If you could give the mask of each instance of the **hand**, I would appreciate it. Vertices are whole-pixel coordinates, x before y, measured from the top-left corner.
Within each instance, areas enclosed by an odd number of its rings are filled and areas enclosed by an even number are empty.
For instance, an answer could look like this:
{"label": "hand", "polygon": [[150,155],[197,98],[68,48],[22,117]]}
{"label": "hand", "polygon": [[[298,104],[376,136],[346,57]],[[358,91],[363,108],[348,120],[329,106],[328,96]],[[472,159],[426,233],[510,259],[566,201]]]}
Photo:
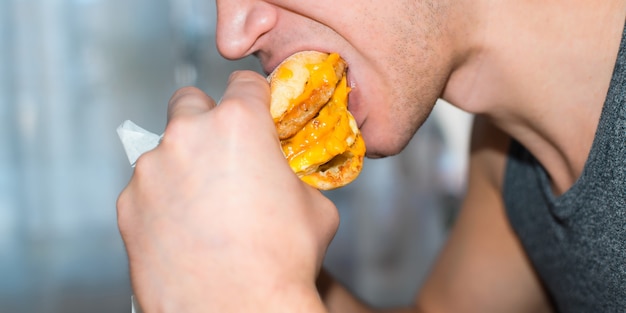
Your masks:
{"label": "hand", "polygon": [[160,146],[138,158],[133,178],[118,199],[118,224],[127,249],[132,283],[135,294],[145,312],[251,312],[314,311],[323,309],[315,288],[315,279],[328,245],[338,227],[338,217],[335,206],[318,191],[302,183],[291,170],[284,159],[269,110],[269,89],[265,78],[253,72],[237,72],[232,75],[220,106],[196,88],[184,88],[174,94],[168,107],[168,123]]}

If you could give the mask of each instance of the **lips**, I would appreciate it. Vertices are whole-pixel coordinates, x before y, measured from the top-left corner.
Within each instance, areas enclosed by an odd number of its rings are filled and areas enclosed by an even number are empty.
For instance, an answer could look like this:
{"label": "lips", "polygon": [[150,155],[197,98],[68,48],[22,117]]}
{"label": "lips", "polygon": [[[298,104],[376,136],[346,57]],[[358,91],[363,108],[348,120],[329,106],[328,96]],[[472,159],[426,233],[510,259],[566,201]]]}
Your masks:
{"label": "lips", "polygon": [[280,57],[272,57],[272,54],[266,53],[259,53],[254,55],[260,60],[263,70],[267,76],[274,71],[282,62],[290,56],[298,52],[312,50],[314,49],[303,49],[301,50],[288,51],[284,54],[280,54]]}
{"label": "lips", "polygon": [[348,110],[354,117],[360,129],[364,121],[360,113],[359,107],[360,91],[357,83],[351,71],[349,65],[346,76],[348,82],[348,86],[352,89],[348,95]]}

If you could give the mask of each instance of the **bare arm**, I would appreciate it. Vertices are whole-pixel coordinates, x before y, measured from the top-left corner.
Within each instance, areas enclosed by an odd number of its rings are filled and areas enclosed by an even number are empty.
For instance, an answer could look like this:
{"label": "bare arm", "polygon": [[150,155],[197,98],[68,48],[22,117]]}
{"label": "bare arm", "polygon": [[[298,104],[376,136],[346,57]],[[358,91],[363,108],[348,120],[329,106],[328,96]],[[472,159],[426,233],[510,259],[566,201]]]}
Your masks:
{"label": "bare arm", "polygon": [[[482,118],[478,118],[473,130],[468,191],[459,215],[448,241],[416,300],[415,307],[389,311],[394,313],[407,312],[550,312],[550,306],[539,281],[523,251],[507,220],[501,197],[501,187],[507,149],[509,141],[508,137]],[[374,312],[356,299],[344,288],[335,283],[327,281],[321,293],[330,312]]]}

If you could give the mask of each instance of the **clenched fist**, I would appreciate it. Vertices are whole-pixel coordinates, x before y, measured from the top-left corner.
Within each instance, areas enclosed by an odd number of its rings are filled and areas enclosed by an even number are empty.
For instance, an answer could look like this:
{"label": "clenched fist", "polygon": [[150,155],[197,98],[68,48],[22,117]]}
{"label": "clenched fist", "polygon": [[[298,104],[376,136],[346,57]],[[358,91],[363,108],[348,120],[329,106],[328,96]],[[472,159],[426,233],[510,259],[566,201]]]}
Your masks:
{"label": "clenched fist", "polygon": [[269,110],[269,89],[266,79],[253,72],[234,72],[219,105],[196,88],[183,88],[175,93],[169,103],[167,126],[160,146],[138,158],[132,178],[118,199],[118,223],[128,254],[133,289],[145,312],[317,312],[324,310],[315,288],[315,279],[328,245],[338,227],[338,217],[335,206],[318,191],[301,182],[289,167],[282,153],[279,141]]}

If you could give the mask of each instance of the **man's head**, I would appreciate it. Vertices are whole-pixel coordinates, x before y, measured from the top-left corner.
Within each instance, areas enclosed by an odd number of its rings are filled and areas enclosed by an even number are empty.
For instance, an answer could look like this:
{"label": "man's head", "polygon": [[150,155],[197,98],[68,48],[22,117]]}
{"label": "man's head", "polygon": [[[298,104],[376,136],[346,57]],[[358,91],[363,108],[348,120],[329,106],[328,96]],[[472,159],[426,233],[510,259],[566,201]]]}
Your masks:
{"label": "man's head", "polygon": [[218,17],[217,34],[217,46],[223,56],[230,59],[237,59],[253,53],[259,58],[265,71],[269,73],[287,56],[302,50],[316,50],[326,52],[338,52],[347,62],[349,83],[352,89],[348,106],[359,124],[368,148],[368,156],[375,157],[390,155],[400,152],[429,114],[436,100],[441,94],[451,70],[453,63],[446,21],[448,13],[447,1],[425,0],[399,0],[391,1],[369,0],[326,0],[304,1],[282,0],[265,1],[257,0],[217,0]]}

